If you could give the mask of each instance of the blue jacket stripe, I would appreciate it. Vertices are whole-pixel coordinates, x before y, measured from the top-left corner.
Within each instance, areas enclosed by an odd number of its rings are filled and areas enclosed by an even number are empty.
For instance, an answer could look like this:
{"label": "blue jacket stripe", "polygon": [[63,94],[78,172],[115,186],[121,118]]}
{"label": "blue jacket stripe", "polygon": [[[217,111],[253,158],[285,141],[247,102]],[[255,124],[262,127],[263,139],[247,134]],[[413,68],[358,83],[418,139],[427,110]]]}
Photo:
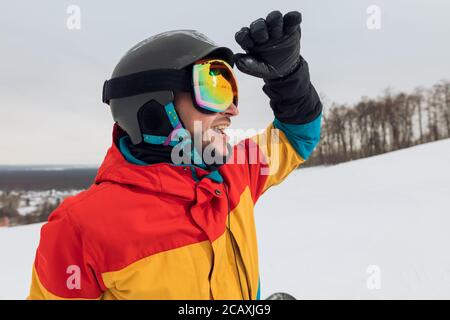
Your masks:
{"label": "blue jacket stripe", "polygon": [[305,160],[309,157],[312,152],[317,145],[320,139],[320,133],[322,112],[317,118],[310,122],[305,124],[287,124],[282,122],[275,118],[273,123],[275,128],[282,130],[285,134],[287,138],[298,154]]}

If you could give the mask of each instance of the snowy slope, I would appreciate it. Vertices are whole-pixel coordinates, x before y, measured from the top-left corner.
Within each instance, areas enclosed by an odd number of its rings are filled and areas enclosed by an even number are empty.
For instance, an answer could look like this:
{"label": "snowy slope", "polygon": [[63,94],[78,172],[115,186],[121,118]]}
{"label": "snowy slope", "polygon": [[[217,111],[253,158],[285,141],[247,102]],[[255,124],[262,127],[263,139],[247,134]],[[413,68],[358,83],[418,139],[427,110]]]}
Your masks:
{"label": "snowy slope", "polygon": [[[276,290],[284,290],[303,298],[450,298],[450,140],[448,139],[374,157],[325,168],[314,168],[296,171],[281,185],[272,189],[258,204],[256,213],[259,239],[262,297]],[[368,291],[366,283],[369,276],[366,268],[375,264],[381,272],[381,289]]]}
{"label": "snowy slope", "polygon": [[[260,255],[262,298],[276,291],[285,291],[303,299],[320,298],[450,298],[450,168],[450,140],[443,140],[387,154],[330,167],[305,169],[296,171],[282,184],[269,190],[259,201],[256,211]],[[0,299],[25,297],[28,290],[34,253],[39,237],[40,225],[0,229]],[[370,277],[367,268],[374,265],[380,272],[380,289],[368,289],[366,280]]]}
{"label": "snowy slope", "polygon": [[36,249],[39,242],[39,235],[42,224],[35,224],[31,225],[7,228],[0,228],[0,299],[26,299],[31,281],[32,266]]}

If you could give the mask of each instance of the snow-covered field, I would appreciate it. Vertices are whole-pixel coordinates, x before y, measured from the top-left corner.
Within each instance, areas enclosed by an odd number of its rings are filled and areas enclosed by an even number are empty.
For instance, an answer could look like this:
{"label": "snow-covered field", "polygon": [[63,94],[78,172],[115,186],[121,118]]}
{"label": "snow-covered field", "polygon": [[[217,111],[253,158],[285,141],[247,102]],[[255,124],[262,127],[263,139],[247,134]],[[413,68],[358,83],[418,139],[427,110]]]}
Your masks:
{"label": "snow-covered field", "polygon": [[[450,298],[450,140],[447,139],[383,155],[330,167],[305,169],[295,172],[281,185],[270,190],[261,199],[256,209],[259,242],[262,294],[263,298],[276,291],[285,291],[303,299],[324,298],[376,299],[381,298]],[[0,229],[0,299],[22,298],[26,296],[30,280],[32,263],[39,236],[40,225]]]}
{"label": "snow-covered field", "polygon": [[[270,190],[259,202],[256,214],[258,227],[262,293],[263,297],[274,291],[283,290],[291,293],[299,298],[336,298],[375,299],[450,298],[450,140],[448,139],[374,157],[325,168],[315,168],[300,170],[292,175],[281,185]],[[371,284],[377,274],[380,270],[380,289],[367,289],[367,279]]]}
{"label": "snow-covered field", "polygon": [[39,240],[39,234],[42,224],[34,224],[30,225],[7,228],[0,228],[0,299],[23,299],[27,296],[31,280],[32,265],[35,253]]}

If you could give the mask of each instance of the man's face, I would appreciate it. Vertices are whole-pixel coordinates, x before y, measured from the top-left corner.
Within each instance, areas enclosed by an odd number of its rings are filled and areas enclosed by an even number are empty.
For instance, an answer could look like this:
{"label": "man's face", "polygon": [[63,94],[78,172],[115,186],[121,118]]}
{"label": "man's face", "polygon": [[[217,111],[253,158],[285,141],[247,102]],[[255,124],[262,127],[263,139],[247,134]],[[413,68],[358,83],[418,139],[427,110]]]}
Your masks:
{"label": "man's face", "polygon": [[220,157],[224,157],[228,156],[228,150],[227,145],[229,138],[224,131],[231,123],[231,118],[239,114],[238,108],[232,103],[225,112],[207,114],[200,112],[193,104],[190,93],[180,92],[175,95],[175,108],[185,127],[185,129],[189,131],[193,139],[197,139],[198,132],[194,132],[194,126],[197,122],[197,128],[201,126],[202,132],[202,152],[208,147],[208,149],[214,148],[216,155]]}

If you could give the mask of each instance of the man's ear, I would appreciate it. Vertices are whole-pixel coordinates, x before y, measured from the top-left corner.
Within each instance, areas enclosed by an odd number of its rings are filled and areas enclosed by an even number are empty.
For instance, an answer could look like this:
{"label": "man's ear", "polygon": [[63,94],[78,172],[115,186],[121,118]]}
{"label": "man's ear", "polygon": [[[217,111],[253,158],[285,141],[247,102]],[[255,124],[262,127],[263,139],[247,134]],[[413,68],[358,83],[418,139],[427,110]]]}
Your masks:
{"label": "man's ear", "polygon": [[170,134],[173,129],[171,124],[166,113],[164,106],[158,102],[154,100],[150,100],[139,109],[138,116],[139,125],[142,133],[155,135],[166,136]]}

